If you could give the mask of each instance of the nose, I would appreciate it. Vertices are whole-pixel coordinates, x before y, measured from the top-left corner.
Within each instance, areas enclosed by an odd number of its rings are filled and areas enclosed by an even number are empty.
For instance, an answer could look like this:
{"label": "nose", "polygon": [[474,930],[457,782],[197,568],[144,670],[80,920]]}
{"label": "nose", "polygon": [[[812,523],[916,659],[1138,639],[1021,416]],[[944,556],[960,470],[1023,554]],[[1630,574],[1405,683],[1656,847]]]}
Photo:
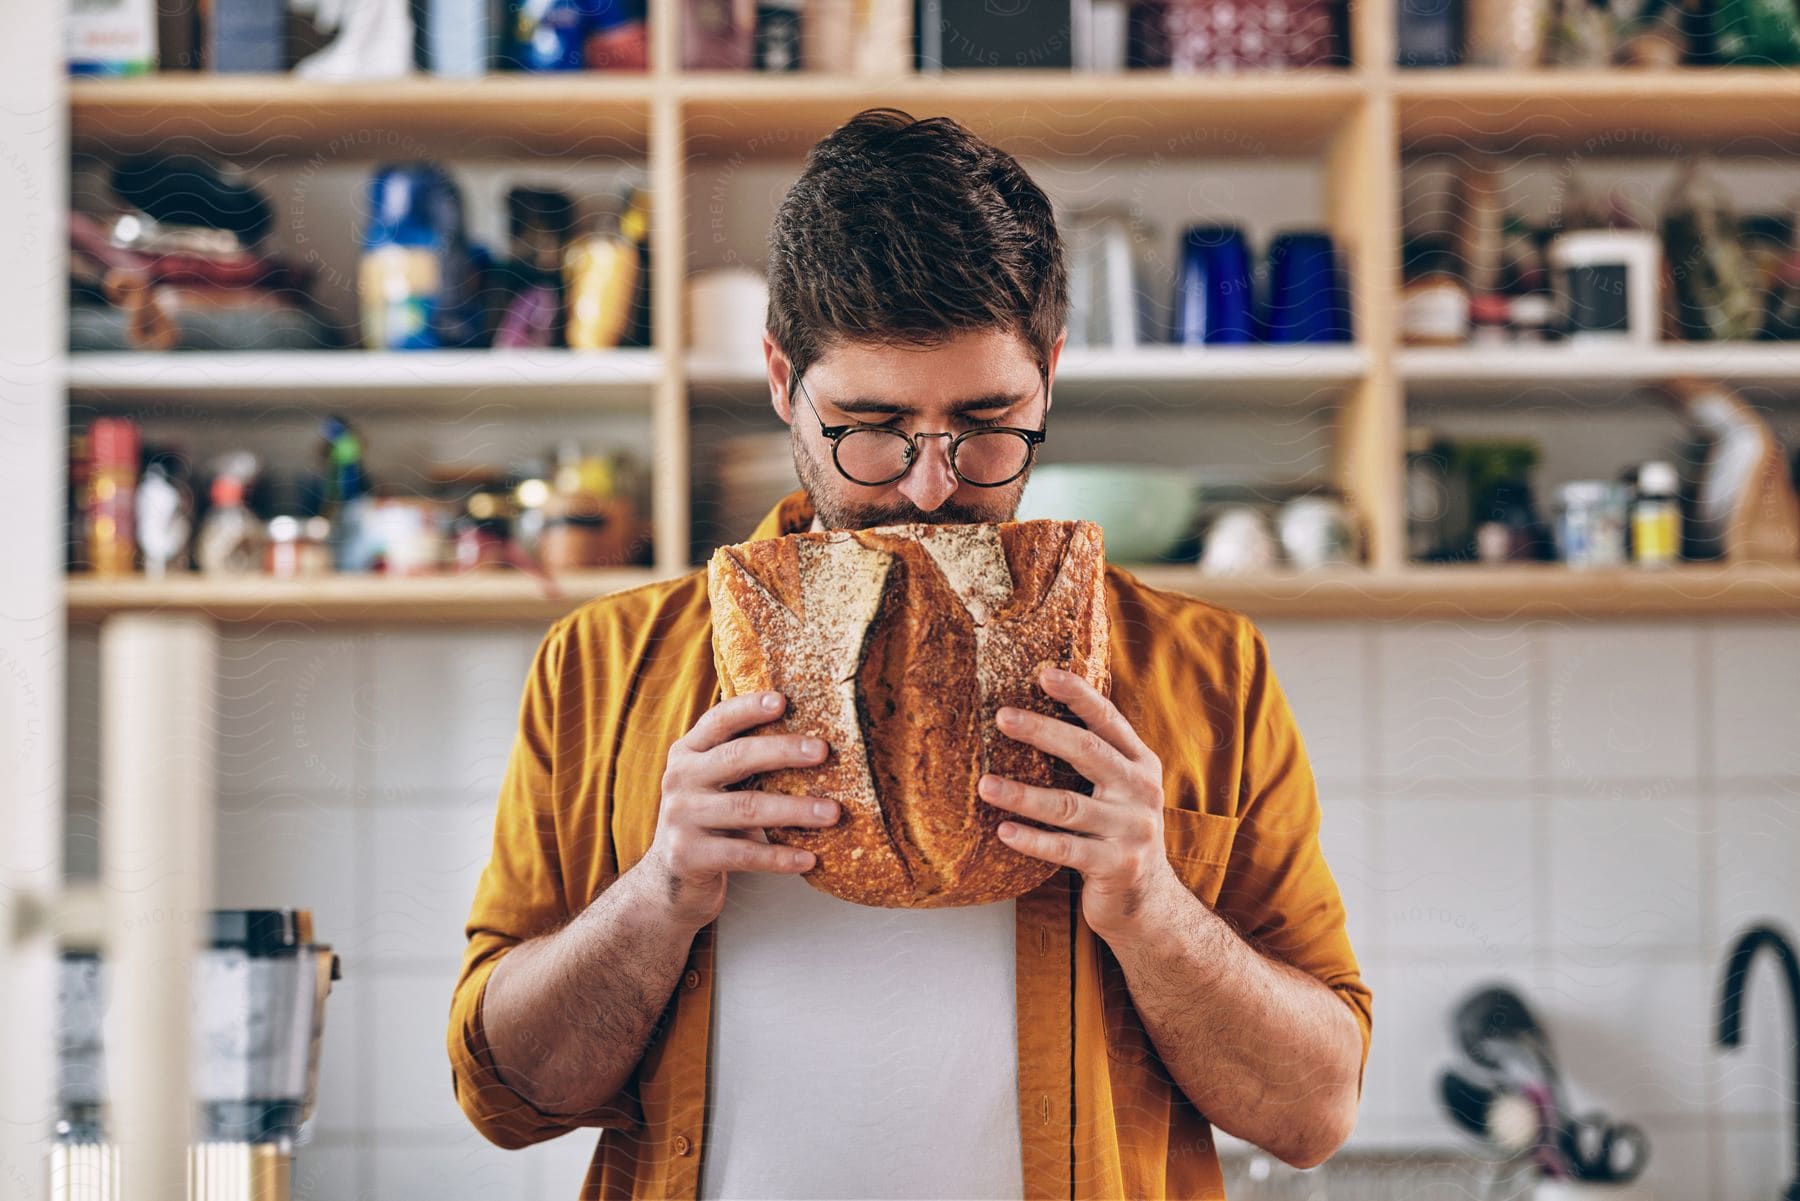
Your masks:
{"label": "nose", "polygon": [[956,492],[959,482],[951,466],[949,455],[949,437],[941,435],[924,435],[916,438],[915,443],[919,448],[917,458],[907,473],[898,483],[900,492],[922,512],[933,512]]}

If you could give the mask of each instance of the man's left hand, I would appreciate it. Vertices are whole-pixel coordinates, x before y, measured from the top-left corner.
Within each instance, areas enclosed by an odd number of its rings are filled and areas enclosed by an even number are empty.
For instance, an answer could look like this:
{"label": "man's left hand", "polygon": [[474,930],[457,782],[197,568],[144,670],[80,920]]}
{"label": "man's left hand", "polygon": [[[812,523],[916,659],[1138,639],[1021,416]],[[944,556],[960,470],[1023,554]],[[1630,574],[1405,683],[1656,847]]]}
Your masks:
{"label": "man's left hand", "polygon": [[995,716],[1001,733],[1066,762],[1093,785],[1092,794],[1033,786],[987,774],[979,781],[979,795],[992,805],[1057,828],[1051,831],[1006,821],[997,828],[1000,838],[1016,851],[1076,870],[1083,876],[1082,907],[1088,926],[1111,944],[1143,932],[1145,921],[1175,889],[1186,892],[1166,857],[1162,813],[1164,789],[1162,764],[1112,702],[1080,676],[1048,667],[1038,677],[1045,692],[1073,712],[1085,727],[1033,712],[1002,707]]}

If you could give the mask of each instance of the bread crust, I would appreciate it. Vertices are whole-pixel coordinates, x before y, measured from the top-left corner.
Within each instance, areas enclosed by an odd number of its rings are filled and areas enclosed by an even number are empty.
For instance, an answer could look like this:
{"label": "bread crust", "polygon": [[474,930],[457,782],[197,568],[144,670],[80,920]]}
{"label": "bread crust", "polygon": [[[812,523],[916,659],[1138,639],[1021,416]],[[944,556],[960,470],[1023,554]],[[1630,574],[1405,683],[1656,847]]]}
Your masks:
{"label": "bread crust", "polygon": [[1088,522],[1031,521],[976,525],[906,525],[791,535],[721,548],[707,566],[715,662],[724,697],[772,688],[788,696],[788,709],[765,731],[813,733],[828,740],[834,753],[819,767],[777,770],[743,782],[742,787],[837,800],[844,814],[833,828],[769,828],[769,841],[806,848],[818,858],[808,883],[840,899],[881,907],[928,908],[990,903],[1020,896],[1053,875],[1056,866],[1010,849],[994,832],[1011,815],[980,800],[975,785],[984,772],[1043,786],[1087,792],[1091,786],[1063,762],[999,733],[993,715],[1002,704],[1069,718],[1035,683],[1041,666],[1055,663],[1110,694],[1103,544],[1099,526]]}

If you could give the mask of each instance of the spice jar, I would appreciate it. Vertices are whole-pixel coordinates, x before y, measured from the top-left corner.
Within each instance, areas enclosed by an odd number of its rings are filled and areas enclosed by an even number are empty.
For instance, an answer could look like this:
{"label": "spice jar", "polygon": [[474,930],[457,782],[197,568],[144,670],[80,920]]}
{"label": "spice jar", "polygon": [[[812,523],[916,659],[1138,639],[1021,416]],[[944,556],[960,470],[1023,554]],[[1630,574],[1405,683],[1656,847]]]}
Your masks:
{"label": "spice jar", "polygon": [[1558,543],[1565,563],[1574,568],[1609,567],[1624,564],[1626,557],[1626,529],[1629,512],[1628,492],[1622,485],[1598,480],[1582,480],[1565,483],[1558,491]]}

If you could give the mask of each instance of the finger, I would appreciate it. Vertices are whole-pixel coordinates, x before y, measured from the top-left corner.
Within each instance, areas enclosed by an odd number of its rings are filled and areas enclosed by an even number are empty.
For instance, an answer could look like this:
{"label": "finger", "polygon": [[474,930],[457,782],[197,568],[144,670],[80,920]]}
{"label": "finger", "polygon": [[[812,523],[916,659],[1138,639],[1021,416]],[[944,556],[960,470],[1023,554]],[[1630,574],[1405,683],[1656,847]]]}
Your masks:
{"label": "finger", "polygon": [[728,699],[708,710],[675,745],[693,752],[705,752],[779,716],[785,707],[785,698],[778,692],[767,691],[745,694]]}
{"label": "finger", "polygon": [[997,829],[999,836],[1006,845],[1029,856],[1074,869],[1086,875],[1098,871],[1104,867],[1108,851],[1107,844],[1093,838],[1061,831],[1046,831],[1012,822],[1002,822]]}
{"label": "finger", "polygon": [[682,820],[707,829],[759,829],[774,826],[801,826],[816,827],[834,824],[840,816],[839,805],[829,800],[749,790],[705,794],[683,809]]}
{"label": "finger", "polygon": [[735,738],[699,755],[692,777],[702,785],[722,786],[740,781],[751,775],[783,768],[816,766],[826,758],[827,745],[816,737],[793,734],[755,734]]}
{"label": "finger", "polygon": [[1040,674],[1040,682],[1047,694],[1066,705],[1083,724],[1129,760],[1140,761],[1149,753],[1149,749],[1112,701],[1081,676],[1055,667],[1046,667]]}
{"label": "finger", "polygon": [[1065,761],[1085,778],[1096,785],[1124,782],[1132,766],[1124,755],[1094,732],[1043,714],[1006,706],[996,712],[996,723],[1003,734]]}
{"label": "finger", "polygon": [[804,850],[727,835],[715,835],[701,838],[693,847],[689,862],[695,872],[733,872],[754,871],[792,874],[809,870],[816,864],[815,855]]}
{"label": "finger", "polygon": [[979,795],[994,806],[1066,830],[1099,837],[1117,836],[1128,832],[1129,824],[1117,805],[1068,790],[1039,787],[992,775],[984,775],[978,782]]}

